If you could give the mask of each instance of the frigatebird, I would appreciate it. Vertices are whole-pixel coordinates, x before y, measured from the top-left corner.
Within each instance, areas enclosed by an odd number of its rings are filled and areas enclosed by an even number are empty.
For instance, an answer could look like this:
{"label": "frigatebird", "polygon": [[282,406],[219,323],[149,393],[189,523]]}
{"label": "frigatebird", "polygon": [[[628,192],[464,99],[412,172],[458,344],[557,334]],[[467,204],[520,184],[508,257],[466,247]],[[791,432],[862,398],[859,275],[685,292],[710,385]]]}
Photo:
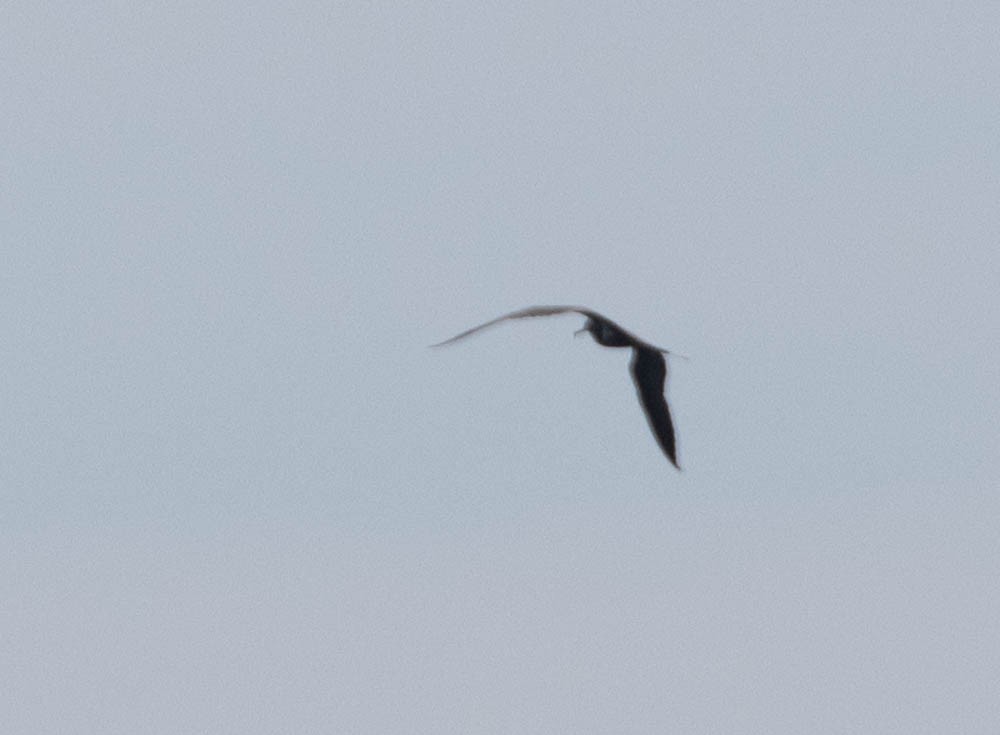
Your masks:
{"label": "frigatebird", "polygon": [[512,312],[465,331],[431,347],[439,347],[453,343],[484,329],[510,319],[546,316],[573,312],[588,317],[584,327],[573,334],[589,332],[597,343],[603,346],[616,348],[629,347],[633,350],[630,369],[640,402],[651,429],[661,449],[673,465],[679,469],[676,455],[675,434],[664,392],[665,381],[667,372],[664,354],[674,354],[668,350],[654,346],[638,338],[611,320],[589,309],[572,306],[534,306]]}

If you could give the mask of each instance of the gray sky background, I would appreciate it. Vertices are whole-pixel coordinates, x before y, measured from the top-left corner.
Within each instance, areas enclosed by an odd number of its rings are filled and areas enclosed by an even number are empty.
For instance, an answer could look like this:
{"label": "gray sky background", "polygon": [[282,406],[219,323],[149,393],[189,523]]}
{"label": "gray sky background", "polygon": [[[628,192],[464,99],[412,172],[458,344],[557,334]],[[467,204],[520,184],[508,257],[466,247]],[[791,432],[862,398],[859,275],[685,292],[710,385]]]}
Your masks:
{"label": "gray sky background", "polygon": [[[994,3],[674,3],[618,4],[7,4],[0,25],[0,249],[0,725],[18,733],[990,733],[1000,731],[1000,13]],[[672,360],[669,387],[684,472],[673,471],[648,433],[627,374],[627,355],[571,336],[583,321],[571,316],[506,325],[442,352],[425,346],[513,308],[542,303],[583,303],[692,360]]]}

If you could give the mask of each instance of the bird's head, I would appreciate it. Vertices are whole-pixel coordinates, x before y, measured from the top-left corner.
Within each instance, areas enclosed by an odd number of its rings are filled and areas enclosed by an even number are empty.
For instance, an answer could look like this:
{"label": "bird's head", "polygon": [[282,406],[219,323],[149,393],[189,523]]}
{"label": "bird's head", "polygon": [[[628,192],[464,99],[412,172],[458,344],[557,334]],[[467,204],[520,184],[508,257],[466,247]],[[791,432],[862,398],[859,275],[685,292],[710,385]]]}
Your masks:
{"label": "bird's head", "polygon": [[596,332],[597,324],[592,318],[588,317],[586,322],[584,326],[574,332],[574,338],[586,332],[590,332],[596,339]]}

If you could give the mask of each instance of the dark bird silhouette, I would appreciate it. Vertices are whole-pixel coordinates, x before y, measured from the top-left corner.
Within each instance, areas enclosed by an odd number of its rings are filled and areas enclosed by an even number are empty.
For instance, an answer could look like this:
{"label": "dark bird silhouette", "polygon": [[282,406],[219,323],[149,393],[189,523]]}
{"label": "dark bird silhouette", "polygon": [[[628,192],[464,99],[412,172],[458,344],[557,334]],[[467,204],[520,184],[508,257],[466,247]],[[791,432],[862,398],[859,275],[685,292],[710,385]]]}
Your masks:
{"label": "dark bird silhouette", "polygon": [[546,316],[574,312],[588,317],[584,327],[575,333],[589,332],[598,344],[612,348],[630,347],[633,351],[630,369],[640,402],[651,429],[661,449],[674,466],[679,469],[676,454],[675,434],[664,392],[667,369],[663,354],[674,354],[667,350],[651,345],[638,338],[611,320],[589,309],[571,306],[535,306],[512,312],[465,331],[431,347],[439,347],[453,343],[491,326],[510,319]]}

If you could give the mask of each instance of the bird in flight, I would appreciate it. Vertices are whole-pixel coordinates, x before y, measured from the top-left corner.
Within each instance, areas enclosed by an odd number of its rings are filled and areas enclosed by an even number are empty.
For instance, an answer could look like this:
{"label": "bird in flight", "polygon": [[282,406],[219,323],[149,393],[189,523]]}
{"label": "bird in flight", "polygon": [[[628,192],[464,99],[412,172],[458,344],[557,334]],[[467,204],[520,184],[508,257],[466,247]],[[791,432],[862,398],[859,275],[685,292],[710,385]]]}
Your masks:
{"label": "bird in flight", "polygon": [[664,354],[674,354],[669,351],[649,344],[633,335],[611,320],[589,309],[572,306],[534,306],[512,312],[465,331],[431,347],[440,347],[453,343],[506,320],[555,315],[572,312],[585,316],[587,320],[583,328],[573,334],[589,332],[597,343],[603,346],[616,348],[629,347],[633,350],[630,369],[640,402],[651,429],[661,449],[673,465],[679,469],[676,454],[675,434],[668,406],[664,394],[665,381],[667,372]]}

